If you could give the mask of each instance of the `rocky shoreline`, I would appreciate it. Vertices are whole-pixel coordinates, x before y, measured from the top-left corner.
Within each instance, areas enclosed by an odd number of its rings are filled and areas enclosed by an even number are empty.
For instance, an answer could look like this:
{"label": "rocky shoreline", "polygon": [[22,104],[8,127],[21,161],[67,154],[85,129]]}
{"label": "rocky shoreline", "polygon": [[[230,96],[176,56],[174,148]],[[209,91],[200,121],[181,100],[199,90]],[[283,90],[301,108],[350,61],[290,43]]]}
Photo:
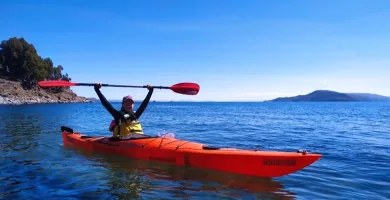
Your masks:
{"label": "rocky shoreline", "polygon": [[33,104],[46,104],[69,103],[91,103],[94,102],[85,97],[78,96],[73,92],[69,89],[57,93],[42,89],[43,88],[35,87],[32,89],[23,89],[20,82],[12,81],[6,79],[0,78],[0,105],[10,105]]}
{"label": "rocky shoreline", "polygon": [[0,105],[13,105],[32,104],[41,104],[60,103],[89,103],[93,102],[87,99],[85,100],[82,99],[80,100],[59,100],[40,98],[34,97],[24,98],[6,97],[4,97],[0,96]]}

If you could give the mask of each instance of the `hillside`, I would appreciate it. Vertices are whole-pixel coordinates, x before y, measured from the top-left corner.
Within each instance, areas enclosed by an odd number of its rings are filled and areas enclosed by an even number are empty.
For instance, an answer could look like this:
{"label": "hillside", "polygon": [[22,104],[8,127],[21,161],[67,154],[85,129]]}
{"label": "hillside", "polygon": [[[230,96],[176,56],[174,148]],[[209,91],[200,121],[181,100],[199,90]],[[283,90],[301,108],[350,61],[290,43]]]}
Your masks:
{"label": "hillside", "polygon": [[375,94],[365,93],[343,93],[334,91],[326,90],[317,90],[305,95],[301,95],[290,97],[280,97],[269,101],[276,102],[286,102],[307,101],[390,101],[390,97],[383,96]]}
{"label": "hillside", "polygon": [[348,93],[348,95],[352,97],[360,100],[361,101],[390,101],[390,97],[380,95],[376,94],[366,93]]}

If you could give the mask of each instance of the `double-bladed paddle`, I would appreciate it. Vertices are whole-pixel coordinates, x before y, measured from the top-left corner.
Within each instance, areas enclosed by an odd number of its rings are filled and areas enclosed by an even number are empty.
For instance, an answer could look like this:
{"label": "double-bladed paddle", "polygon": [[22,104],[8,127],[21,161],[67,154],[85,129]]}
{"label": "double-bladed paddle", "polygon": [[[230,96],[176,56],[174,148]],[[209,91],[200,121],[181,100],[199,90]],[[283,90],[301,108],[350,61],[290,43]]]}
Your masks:
{"label": "double-bladed paddle", "polygon": [[[169,89],[177,93],[188,95],[197,95],[200,89],[200,87],[198,84],[189,82],[185,82],[181,83],[178,83],[171,86],[152,86],[153,88],[162,89]],[[42,81],[38,82],[38,85],[43,88],[56,87],[62,87],[81,86],[93,86],[96,84],[94,83],[79,83],[61,80],[50,80],[48,81]],[[101,86],[106,87],[122,87],[141,88],[147,88],[147,86],[122,85],[105,84],[101,84]]]}

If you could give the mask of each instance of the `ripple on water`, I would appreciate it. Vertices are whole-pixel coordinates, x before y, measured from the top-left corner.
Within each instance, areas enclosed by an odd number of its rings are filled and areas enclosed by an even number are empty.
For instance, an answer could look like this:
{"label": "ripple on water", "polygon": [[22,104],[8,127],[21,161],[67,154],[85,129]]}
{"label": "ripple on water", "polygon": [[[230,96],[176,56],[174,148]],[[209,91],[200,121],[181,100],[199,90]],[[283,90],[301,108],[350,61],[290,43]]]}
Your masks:
{"label": "ripple on water", "polygon": [[91,135],[109,135],[107,128],[111,117],[100,104],[68,104],[52,105],[4,106],[0,108],[0,196],[6,199],[118,199],[132,199],[136,198],[147,199],[159,198],[166,199],[332,199],[390,199],[389,189],[390,137],[390,125],[388,121],[390,114],[390,103],[347,103],[151,103],[141,118],[143,126],[148,133],[171,132],[178,138],[219,146],[227,146],[246,149],[251,148],[286,151],[301,149],[322,153],[324,157],[306,169],[288,176],[270,179],[241,176],[205,170],[175,167],[163,164],[136,160],[72,149],[63,147],[59,127],[65,125]]}

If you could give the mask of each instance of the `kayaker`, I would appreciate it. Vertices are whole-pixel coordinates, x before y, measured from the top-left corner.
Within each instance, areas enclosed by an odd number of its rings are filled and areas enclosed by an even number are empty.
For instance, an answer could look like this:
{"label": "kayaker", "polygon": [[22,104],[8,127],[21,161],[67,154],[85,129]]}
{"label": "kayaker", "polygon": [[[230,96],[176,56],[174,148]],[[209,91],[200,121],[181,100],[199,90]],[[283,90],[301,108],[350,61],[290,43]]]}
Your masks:
{"label": "kayaker", "polygon": [[95,91],[97,94],[102,104],[106,109],[114,118],[109,126],[109,130],[113,133],[113,137],[121,137],[135,133],[140,134],[144,134],[142,127],[139,121],[140,117],[146,108],[149,102],[153,92],[153,87],[147,84],[147,88],[149,91],[147,95],[143,101],[140,106],[135,112],[133,111],[134,105],[134,101],[131,96],[127,96],[123,97],[122,101],[122,105],[120,110],[116,110],[104,96],[100,91],[101,83],[96,83],[94,87]]}

